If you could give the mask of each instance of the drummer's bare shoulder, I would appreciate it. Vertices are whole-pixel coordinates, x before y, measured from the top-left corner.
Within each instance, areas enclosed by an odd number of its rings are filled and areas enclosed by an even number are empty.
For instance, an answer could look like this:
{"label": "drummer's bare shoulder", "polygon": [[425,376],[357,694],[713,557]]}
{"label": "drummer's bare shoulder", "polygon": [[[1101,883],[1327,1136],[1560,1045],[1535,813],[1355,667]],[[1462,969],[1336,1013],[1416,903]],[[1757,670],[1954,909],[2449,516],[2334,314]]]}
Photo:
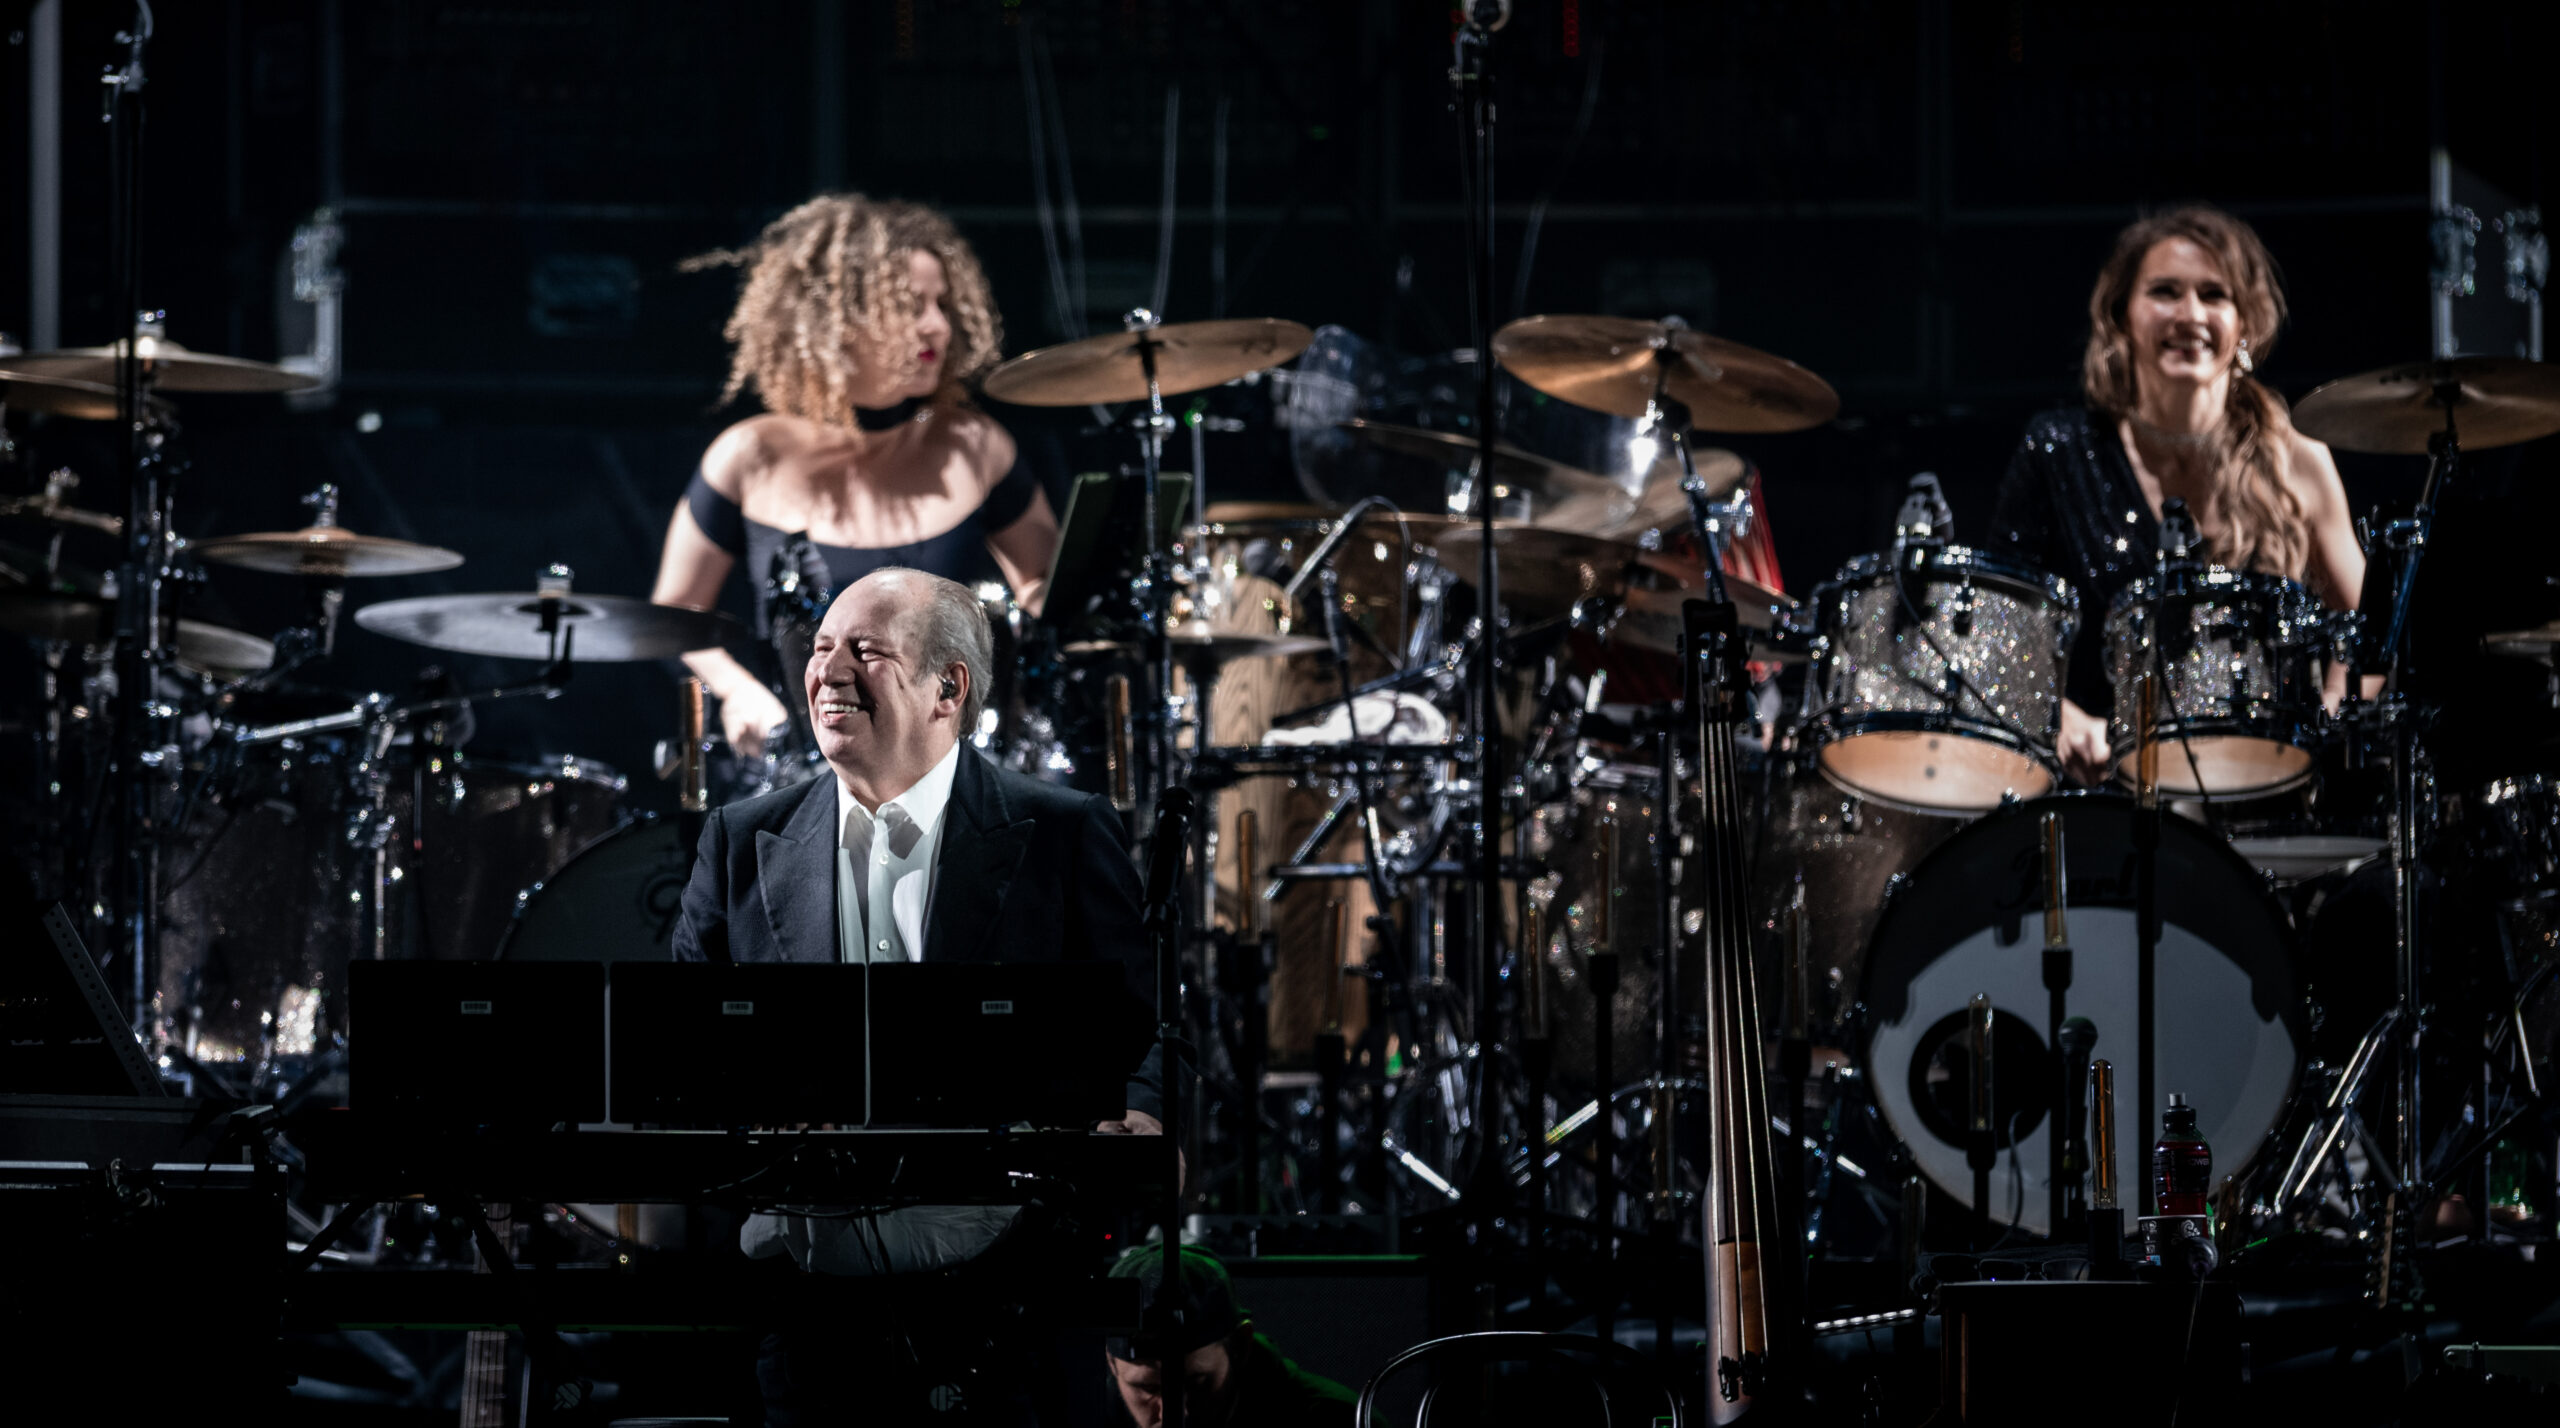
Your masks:
{"label": "drummer's bare shoulder", "polygon": [[712,489],[733,502],[741,503],[774,472],[811,449],[818,438],[819,426],[802,418],[767,412],[745,418],[722,431],[707,448],[701,462],[703,476]]}
{"label": "drummer's bare shoulder", "polygon": [[932,437],[963,463],[978,484],[978,496],[983,497],[1010,473],[1017,457],[1016,442],[1000,422],[977,408],[961,403],[947,403],[936,406]]}

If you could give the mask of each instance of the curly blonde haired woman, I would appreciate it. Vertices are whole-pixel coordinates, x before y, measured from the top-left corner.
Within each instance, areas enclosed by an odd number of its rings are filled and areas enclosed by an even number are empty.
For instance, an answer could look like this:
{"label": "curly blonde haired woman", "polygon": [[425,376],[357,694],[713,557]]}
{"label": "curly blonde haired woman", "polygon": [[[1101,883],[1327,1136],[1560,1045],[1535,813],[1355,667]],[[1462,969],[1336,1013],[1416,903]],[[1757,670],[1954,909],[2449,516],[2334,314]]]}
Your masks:
{"label": "curly blonde haired woman", "polygon": [[[807,579],[839,590],[884,565],[917,568],[974,586],[1000,579],[1035,613],[1058,532],[1056,519],[1036,478],[1016,464],[1016,444],[1002,426],[967,403],[965,381],[993,366],[1001,353],[1001,321],[976,256],[946,216],[921,204],[830,194],[810,200],[778,219],[746,250],[711,255],[695,265],[738,264],[747,269],[739,299],[723,331],[735,349],[725,397],[751,389],[768,410],[730,426],[709,446],[671,521],[652,598],[663,603],[710,607],[741,563],[755,592],[760,633],[771,629],[766,590],[777,561],[796,564]],[[720,724],[732,749],[752,758],[790,714],[766,681],[725,651],[704,649],[684,657],[720,704]]]}
{"label": "curly blonde haired woman", "polygon": [[2214,208],[2192,205],[2142,219],[2123,230],[2093,289],[2082,377],[2085,405],[2033,417],[2002,482],[1988,545],[2072,582],[2081,597],[2081,632],[2071,656],[2058,750],[2068,771],[2090,782],[2103,777],[2109,762],[2105,717],[2112,705],[2101,647],[2106,609],[2116,593],[2154,568],[2165,500],[2184,500],[2211,561],[2307,583],[2331,608],[2354,609],[2366,565],[2329,448],[2292,427],[2283,401],[2251,375],[2274,346],[2286,313],[2273,259],[2249,225]]}

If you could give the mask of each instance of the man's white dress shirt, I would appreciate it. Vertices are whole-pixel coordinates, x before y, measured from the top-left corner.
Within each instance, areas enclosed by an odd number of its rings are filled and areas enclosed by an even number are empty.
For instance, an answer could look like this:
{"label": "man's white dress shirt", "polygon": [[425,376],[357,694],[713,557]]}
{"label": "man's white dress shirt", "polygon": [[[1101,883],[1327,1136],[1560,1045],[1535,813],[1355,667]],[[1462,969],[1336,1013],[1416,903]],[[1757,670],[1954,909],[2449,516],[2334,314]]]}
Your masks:
{"label": "man's white dress shirt", "polygon": [[[839,778],[836,782],[839,842],[835,876],[840,960],[855,963],[916,962],[923,958],[942,829],[962,750],[956,745],[914,785],[874,809],[863,808]],[[1019,1213],[1012,1206],[918,1206],[877,1213],[757,1213],[741,1226],[741,1247],[753,1259],[789,1253],[804,1269],[851,1275],[911,1273],[942,1269],[982,1254]]]}
{"label": "man's white dress shirt", "polygon": [[838,814],[837,904],[841,959],[848,962],[921,961],[940,837],[960,755],[958,743],[909,789],[866,810],[839,779],[836,783]]}

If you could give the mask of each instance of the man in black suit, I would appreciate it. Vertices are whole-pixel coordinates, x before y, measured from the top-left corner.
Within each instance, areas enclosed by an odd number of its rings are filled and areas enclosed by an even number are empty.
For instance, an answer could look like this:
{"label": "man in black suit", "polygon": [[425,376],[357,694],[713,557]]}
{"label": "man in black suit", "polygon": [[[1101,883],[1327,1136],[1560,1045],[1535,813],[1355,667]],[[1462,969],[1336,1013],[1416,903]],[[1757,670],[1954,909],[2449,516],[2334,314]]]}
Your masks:
{"label": "man in black suit", "polygon": [[[820,625],[802,682],[818,747],[833,775],[715,810],[704,827],[673,942],[678,960],[833,962],[872,960],[1019,962],[1106,960],[1122,964],[1138,1024],[1147,1023],[1151,969],[1141,927],[1141,888],[1108,802],[1001,770],[966,744],[988,689],[993,642],[981,604],[963,585],[923,572],[894,568],[876,571],[840,593]],[[1138,1133],[1160,1132],[1161,1082],[1153,1052],[1130,1079],[1127,1115],[1098,1129]]]}
{"label": "man in black suit", "polygon": [[[980,602],[962,585],[920,571],[877,570],[840,593],[821,622],[802,681],[816,741],[833,775],[713,811],[705,824],[673,942],[678,959],[775,962],[1104,960],[1121,964],[1130,996],[1128,1027],[1151,1023],[1140,885],[1108,803],[1001,770],[966,744],[988,690],[993,642]],[[987,1341],[961,1326],[917,1324],[883,1336],[784,1325],[763,1338],[756,1367],[768,1423],[787,1425],[922,1418],[928,1397],[950,1391],[935,1363],[961,1363],[974,1376]],[[803,1269],[851,1275],[945,1272],[1038,1262],[1043,1254],[1009,1205],[753,1214],[741,1228],[740,1246],[753,1259],[789,1257]],[[1130,1076],[1125,1114],[1098,1131],[1161,1134],[1158,1053],[1152,1050]],[[1097,1041],[1124,1043],[1121,1028],[1096,1028]],[[956,1049],[956,1054],[1004,1055],[991,1047]]]}

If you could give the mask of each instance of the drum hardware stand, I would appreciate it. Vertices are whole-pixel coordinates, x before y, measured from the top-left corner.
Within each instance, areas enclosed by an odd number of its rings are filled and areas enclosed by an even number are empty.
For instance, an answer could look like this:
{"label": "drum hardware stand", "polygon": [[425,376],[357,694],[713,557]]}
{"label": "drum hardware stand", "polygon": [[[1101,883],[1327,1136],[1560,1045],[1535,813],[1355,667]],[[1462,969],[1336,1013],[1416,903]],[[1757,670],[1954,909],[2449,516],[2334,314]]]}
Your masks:
{"label": "drum hardware stand", "polygon": [[1507,18],[1501,0],[1468,0],[1454,35],[1450,79],[1460,128],[1472,345],[1478,354],[1476,399],[1478,498],[1475,502],[1480,541],[1477,597],[1483,634],[1473,667],[1472,734],[1475,744],[1477,812],[1472,849],[1477,866],[1470,911],[1472,1034],[1485,1053],[1477,1068],[1475,1127],[1479,1148],[1467,1197],[1479,1252],[1491,1249],[1495,1221],[1514,1197],[1493,1139],[1501,1122],[1501,1097],[1489,1050],[1498,1040],[1503,803],[1509,791],[1500,719],[1500,591],[1492,475],[1498,468],[1498,418],[1492,345],[1496,323],[1494,104],[1489,62],[1494,32]]}
{"label": "drum hardware stand", "polygon": [[[1619,1291],[1616,1269],[1616,1249],[1622,1193],[1617,1166],[1618,1142],[1614,1101],[1614,1008],[1619,979],[1619,958],[1608,936],[1614,932],[1614,909],[1603,912],[1603,932],[1585,956],[1585,978],[1592,1000],[1592,1039],[1597,1108],[1593,1126],[1595,1250],[1593,1308],[1596,1338],[1612,1341]],[[1610,905],[1604,878],[1603,909]]]}
{"label": "drum hardware stand", "polygon": [[[2047,1045],[2062,1051],[2068,1017],[2067,996],[2073,980],[2073,952],[2069,941],[2067,919],[2067,866],[2064,854],[2064,829],[2060,812],[2046,812],[2041,820],[2044,903],[2044,947],[2041,961],[2042,981],[2048,992]],[[2056,1087],[2048,1128],[2049,1166],[2048,1236],[2059,1241],[2064,1236],[2076,1195],[2078,1170],[2070,1130],[2070,1108],[2079,1098],[2079,1078],[2074,1074],[2072,1058],[2063,1056],[2063,1077]]]}
{"label": "drum hardware stand", "polygon": [[1172,586],[1170,561],[1158,535],[1159,484],[1163,445],[1175,424],[1166,412],[1158,382],[1154,333],[1162,320],[1144,307],[1132,309],[1123,316],[1124,328],[1133,335],[1146,387],[1146,409],[1130,421],[1138,437],[1142,460],[1141,538],[1145,544],[1144,562],[1132,592],[1143,631],[1143,682],[1137,693],[1144,712],[1145,756],[1134,793],[1138,802],[1149,802],[1173,782],[1173,741],[1170,724],[1171,657],[1170,634]]}
{"label": "drum hardware stand", "polygon": [[1992,1244],[1991,1177],[1997,1161],[1997,1139],[1994,1114],[1994,1013],[1988,994],[1976,993],[1970,998],[1965,1024],[1969,1060],[1967,1162],[1971,1175],[1972,1204],[1970,1246],[1979,1253]]}
{"label": "drum hardware stand", "polygon": [[1258,816],[1251,808],[1238,814],[1236,834],[1239,891],[1246,904],[1245,932],[1259,964],[1247,975],[1234,976],[1243,1012],[1238,1075],[1243,1095],[1238,1131],[1240,1169],[1238,1209],[1245,1214],[1265,1214],[1268,1204],[1264,1179],[1261,1132],[1263,1076],[1268,1062],[1269,983],[1277,958],[1271,930],[1268,903],[1257,888]]}
{"label": "drum hardware stand", "polygon": [[[2158,853],[2161,825],[2158,783],[2157,715],[2162,677],[2155,669],[2137,678],[2135,721],[2137,778],[2133,828],[2137,945],[2137,1094],[2139,1109],[2136,1154],[2144,1154],[2154,1140],[2154,1108],[2156,1079],[2157,953],[2161,929],[2158,880]],[[2155,1214],[2153,1176],[2143,1174],[2136,1203],[2142,1215]]]}
{"label": "drum hardware stand", "polygon": [[1549,1101],[1554,1053],[1545,961],[1548,942],[1546,915],[1552,900],[1542,898],[1523,881],[1521,886],[1519,975],[1521,1060],[1527,1091],[1528,1114],[1521,1139],[1526,1152],[1527,1248],[1533,1314],[1543,1313],[1546,1297],[1548,1228],[1551,1213],[1548,1172]]}
{"label": "drum hardware stand", "polygon": [[[1182,1091],[1189,1055],[1183,1029],[1181,943],[1183,862],[1189,850],[1188,824],[1193,814],[1193,794],[1177,783],[1164,789],[1156,803],[1143,898],[1144,927],[1153,956],[1160,1069],[1163,1080],[1162,1131],[1165,1184],[1159,1218],[1163,1260],[1158,1297],[1149,1311],[1150,1336],[1168,1342],[1179,1340],[1186,1306],[1178,1259],[1182,1238]],[[1163,1422],[1173,1428],[1183,1423],[1183,1374],[1165,1375],[1162,1393]],[[1160,650],[1165,648],[1160,624],[1154,633]],[[1154,530],[1150,495],[1149,530]],[[1148,384],[1153,388],[1152,359]]]}
{"label": "drum hardware stand", "polygon": [[[1650,863],[1655,877],[1654,943],[1659,964],[1656,1075],[1652,1091],[1649,1216],[1652,1248],[1656,1264],[1676,1262],[1679,1181],[1675,1134],[1682,1049],[1691,1031],[1685,1011],[1686,995],[1679,977],[1677,918],[1670,892],[1675,880],[1676,858],[1674,839],[1667,834],[1678,822],[1673,810],[1678,801],[1677,762],[1673,731],[1668,725],[1656,732],[1656,835],[1652,840]],[[1658,1368],[1668,1376],[1672,1365],[1674,1303],[1671,1294],[1656,1292],[1655,1343]],[[1790,1123],[1801,1117],[1800,1078],[1796,1109],[1790,1111]]]}

